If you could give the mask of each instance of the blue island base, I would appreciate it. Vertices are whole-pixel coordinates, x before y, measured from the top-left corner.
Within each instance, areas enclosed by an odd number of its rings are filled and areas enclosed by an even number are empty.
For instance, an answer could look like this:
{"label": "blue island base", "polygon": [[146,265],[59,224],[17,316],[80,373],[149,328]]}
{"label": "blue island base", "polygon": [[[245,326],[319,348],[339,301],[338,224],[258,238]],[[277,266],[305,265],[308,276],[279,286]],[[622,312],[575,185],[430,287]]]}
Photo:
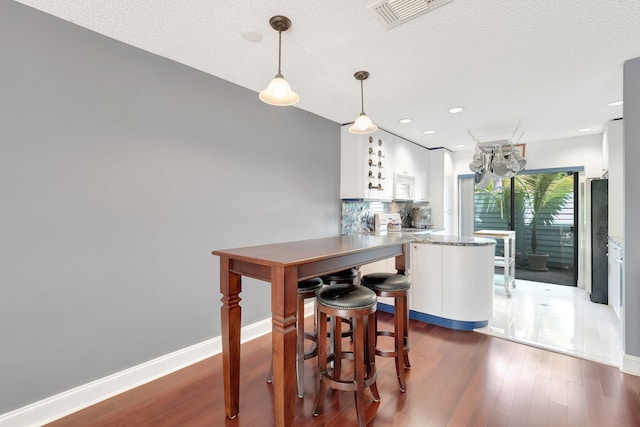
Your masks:
{"label": "blue island base", "polygon": [[[441,317],[411,310],[409,312],[409,318],[412,319],[452,329],[461,330],[472,330],[478,328],[484,327],[488,325],[488,320],[482,321],[466,321],[454,320]],[[379,311],[390,313],[394,313],[394,306],[392,305],[381,303],[379,302],[377,306]]]}

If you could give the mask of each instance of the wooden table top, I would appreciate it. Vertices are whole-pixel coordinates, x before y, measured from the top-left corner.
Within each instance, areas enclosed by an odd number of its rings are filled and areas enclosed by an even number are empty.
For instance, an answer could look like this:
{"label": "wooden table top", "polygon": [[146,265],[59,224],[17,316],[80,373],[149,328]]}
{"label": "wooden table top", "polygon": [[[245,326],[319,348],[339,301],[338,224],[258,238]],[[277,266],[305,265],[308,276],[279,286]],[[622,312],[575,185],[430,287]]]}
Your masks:
{"label": "wooden table top", "polygon": [[343,255],[361,252],[369,249],[390,246],[412,242],[414,239],[410,237],[380,236],[361,234],[353,234],[323,238],[288,242],[213,251],[212,255],[225,256],[258,264],[269,265],[281,265],[286,267],[308,263]]}

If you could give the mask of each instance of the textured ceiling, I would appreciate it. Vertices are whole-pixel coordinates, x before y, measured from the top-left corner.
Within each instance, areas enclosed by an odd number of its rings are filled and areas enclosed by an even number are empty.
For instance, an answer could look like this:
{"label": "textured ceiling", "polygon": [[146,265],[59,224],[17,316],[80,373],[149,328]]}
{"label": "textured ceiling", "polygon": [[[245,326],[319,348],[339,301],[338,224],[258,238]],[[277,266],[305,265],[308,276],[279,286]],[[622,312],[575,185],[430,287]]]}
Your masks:
{"label": "textured ceiling", "polygon": [[[622,116],[623,106],[609,107],[607,103],[622,98],[623,61],[640,56],[640,0],[457,0],[390,30],[385,30],[365,8],[375,0],[272,0],[20,0],[20,2],[126,43],[185,64],[258,92],[264,89],[277,70],[277,33],[267,24],[271,15],[284,14],[294,22],[291,29],[282,35],[282,72],[300,97],[298,107],[340,123],[353,122],[360,110],[360,88],[352,73],[367,69],[372,75],[364,84],[365,111],[380,127],[428,147],[474,146],[468,130],[483,141],[509,138],[519,120],[525,133],[521,143],[580,135],[578,129],[591,128],[586,133],[600,133],[608,120]],[[251,43],[241,36],[243,29],[261,32],[263,40]],[[447,113],[453,105],[466,108],[460,115]],[[405,116],[414,119],[410,124],[398,123]],[[436,130],[433,135],[424,135],[424,130]]]}

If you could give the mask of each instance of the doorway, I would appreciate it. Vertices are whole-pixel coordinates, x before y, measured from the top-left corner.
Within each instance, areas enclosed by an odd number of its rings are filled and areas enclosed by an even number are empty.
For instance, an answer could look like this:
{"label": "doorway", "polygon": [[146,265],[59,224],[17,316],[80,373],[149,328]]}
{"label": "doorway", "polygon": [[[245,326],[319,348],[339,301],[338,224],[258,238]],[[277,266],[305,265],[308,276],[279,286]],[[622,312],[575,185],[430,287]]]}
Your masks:
{"label": "doorway", "polygon": [[[516,237],[515,278],[519,279],[577,287],[578,277],[577,261],[578,257],[577,237],[578,223],[578,173],[574,171],[558,170],[527,171],[510,178],[496,177],[486,189],[473,189],[473,231],[486,229],[515,231]],[[499,240],[496,249],[497,255],[502,255],[503,242]]]}

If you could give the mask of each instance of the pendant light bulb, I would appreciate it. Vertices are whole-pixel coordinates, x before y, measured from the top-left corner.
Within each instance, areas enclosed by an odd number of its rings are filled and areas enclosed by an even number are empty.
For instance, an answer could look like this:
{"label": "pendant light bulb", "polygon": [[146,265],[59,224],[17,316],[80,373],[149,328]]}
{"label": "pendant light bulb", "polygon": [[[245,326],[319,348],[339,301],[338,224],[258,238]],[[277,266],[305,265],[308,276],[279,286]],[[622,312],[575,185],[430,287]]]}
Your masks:
{"label": "pendant light bulb", "polygon": [[369,73],[366,71],[359,71],[354,74],[355,78],[360,81],[361,85],[361,112],[354,122],[354,124],[349,128],[349,132],[356,134],[367,134],[375,132],[378,128],[372,121],[364,112],[363,89],[363,81],[369,77]]}
{"label": "pendant light bulb", "polygon": [[354,123],[349,129],[350,132],[356,134],[366,134],[374,132],[379,128],[376,125],[372,123],[371,119],[363,112],[357,118]]}
{"label": "pendant light bulb", "polygon": [[274,78],[269,84],[267,88],[259,93],[259,99],[266,104],[277,106],[288,106],[296,104],[299,100],[299,96],[292,90],[290,85],[284,78],[281,72],[281,37],[282,31],[288,30],[291,25],[291,21],[286,17],[277,15],[271,18],[269,22],[273,29],[277,31],[279,36],[278,71]]}
{"label": "pendant light bulb", "polygon": [[269,83],[268,88],[260,92],[259,97],[261,101],[268,104],[278,106],[287,106],[296,104],[299,100],[299,96],[294,92],[292,90],[289,84],[280,73]]}

